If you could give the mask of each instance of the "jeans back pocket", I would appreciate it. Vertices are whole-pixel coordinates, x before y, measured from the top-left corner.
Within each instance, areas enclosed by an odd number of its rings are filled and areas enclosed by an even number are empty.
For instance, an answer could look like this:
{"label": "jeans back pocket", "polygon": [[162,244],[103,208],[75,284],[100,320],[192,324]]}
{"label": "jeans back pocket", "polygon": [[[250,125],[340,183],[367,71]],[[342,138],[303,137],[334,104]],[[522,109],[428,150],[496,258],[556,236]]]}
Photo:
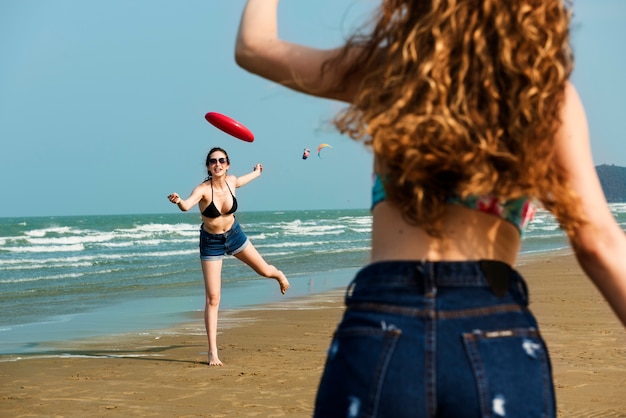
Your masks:
{"label": "jeans back pocket", "polygon": [[550,362],[545,344],[538,331],[533,328],[516,328],[511,329],[488,331],[477,330],[463,335],[466,352],[471,362],[479,394],[482,416],[489,417],[556,417],[554,390]]}

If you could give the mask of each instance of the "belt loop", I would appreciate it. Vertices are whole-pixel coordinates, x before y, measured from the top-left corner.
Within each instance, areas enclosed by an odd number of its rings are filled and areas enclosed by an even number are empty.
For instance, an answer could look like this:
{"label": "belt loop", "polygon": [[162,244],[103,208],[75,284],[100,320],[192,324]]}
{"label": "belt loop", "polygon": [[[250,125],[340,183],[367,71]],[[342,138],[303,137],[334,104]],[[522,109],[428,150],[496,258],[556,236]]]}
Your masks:
{"label": "belt loop", "polygon": [[530,304],[529,303],[529,296],[527,284],[523,278],[517,274],[515,274],[515,283],[516,285],[521,298],[525,304],[526,305]]}
{"label": "belt loop", "polygon": [[424,261],[418,261],[415,270],[415,277],[416,283],[418,286],[418,288],[424,295],[427,291],[427,274]]}
{"label": "belt loop", "polygon": [[437,292],[437,278],[435,270],[436,262],[423,261],[424,271],[424,292],[425,296],[430,298],[434,298]]}
{"label": "belt loop", "polygon": [[417,274],[420,276],[425,276],[424,262],[420,261],[418,263],[417,261],[416,271],[417,269]]}

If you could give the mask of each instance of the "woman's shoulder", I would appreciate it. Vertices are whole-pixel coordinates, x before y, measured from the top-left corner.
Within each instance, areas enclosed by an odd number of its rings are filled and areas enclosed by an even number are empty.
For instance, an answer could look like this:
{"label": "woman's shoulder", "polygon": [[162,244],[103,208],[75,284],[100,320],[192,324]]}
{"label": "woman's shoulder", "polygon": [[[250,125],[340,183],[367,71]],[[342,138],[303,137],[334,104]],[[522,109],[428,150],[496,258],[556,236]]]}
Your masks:
{"label": "woman's shoulder", "polygon": [[195,191],[202,193],[204,195],[205,193],[211,189],[211,181],[212,180],[208,179],[202,182],[195,187]]}
{"label": "woman's shoulder", "polygon": [[232,193],[234,193],[234,191],[237,187],[236,188],[237,182],[237,176],[230,174],[226,176],[226,181],[230,188]]}

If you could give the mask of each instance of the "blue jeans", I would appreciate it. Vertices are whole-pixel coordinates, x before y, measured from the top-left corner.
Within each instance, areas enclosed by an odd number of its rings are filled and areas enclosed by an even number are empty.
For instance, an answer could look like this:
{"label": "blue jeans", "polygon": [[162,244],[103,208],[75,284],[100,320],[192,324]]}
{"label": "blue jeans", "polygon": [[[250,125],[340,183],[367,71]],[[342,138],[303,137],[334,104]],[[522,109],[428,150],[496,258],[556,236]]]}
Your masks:
{"label": "blue jeans", "polygon": [[250,242],[236,218],[230,230],[223,233],[217,234],[211,234],[205,231],[203,226],[200,227],[200,241],[199,243],[201,260],[210,261],[217,261],[223,259],[224,254],[235,255],[244,250]]}
{"label": "blue jeans", "polygon": [[[525,281],[516,271],[499,262],[438,262],[395,261],[370,264],[357,273],[346,294],[346,311],[334,335],[317,395],[314,417],[349,417],[555,417],[556,411],[551,367],[546,346],[538,331],[536,320],[528,309],[528,295]],[[487,267],[496,265],[496,273]]]}

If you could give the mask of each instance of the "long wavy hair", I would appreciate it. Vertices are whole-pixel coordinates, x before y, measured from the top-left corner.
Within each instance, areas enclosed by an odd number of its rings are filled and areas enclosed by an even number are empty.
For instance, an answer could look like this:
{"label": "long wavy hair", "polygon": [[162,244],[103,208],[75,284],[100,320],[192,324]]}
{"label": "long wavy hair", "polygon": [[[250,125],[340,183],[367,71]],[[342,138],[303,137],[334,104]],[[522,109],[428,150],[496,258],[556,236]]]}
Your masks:
{"label": "long wavy hair", "polygon": [[561,123],[560,116],[566,83],[572,71],[573,59],[569,43],[570,4],[561,0],[383,0],[375,18],[350,36],[341,55],[323,66],[322,72],[341,67],[350,50],[360,49],[358,57],[343,74],[336,87],[340,88],[355,73],[366,74],[351,105],[336,115],[333,122],[339,130],[356,140],[362,140],[373,149],[389,202],[400,208],[406,220],[424,227],[430,234],[439,235],[446,197],[492,194],[503,200],[527,197],[538,200],[555,215],[568,234],[572,234],[577,225],[583,221],[577,199],[555,161],[555,135]]}

